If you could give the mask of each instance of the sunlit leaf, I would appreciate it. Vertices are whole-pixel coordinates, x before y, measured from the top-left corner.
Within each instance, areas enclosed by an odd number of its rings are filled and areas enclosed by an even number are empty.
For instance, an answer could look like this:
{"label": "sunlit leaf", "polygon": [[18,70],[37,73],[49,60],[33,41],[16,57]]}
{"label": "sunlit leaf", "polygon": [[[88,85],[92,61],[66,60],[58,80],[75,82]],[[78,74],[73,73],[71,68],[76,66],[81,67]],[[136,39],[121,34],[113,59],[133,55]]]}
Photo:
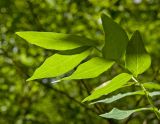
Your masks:
{"label": "sunlit leaf", "polygon": [[93,90],[92,94],[85,98],[82,102],[89,101],[96,99],[104,95],[106,95],[120,88],[121,88],[121,86],[125,84],[131,79],[132,75],[125,73],[121,73],[123,74],[120,74],[112,79],[111,81],[107,82],[108,83],[104,86],[100,87],[94,91]]}
{"label": "sunlit leaf", "polygon": [[101,17],[102,21],[103,28],[105,35],[105,44],[102,51],[103,51],[103,55],[106,59],[110,59],[117,60],[121,58],[124,53],[126,49],[127,44],[129,40],[127,35],[125,31],[124,31],[120,25],[115,22],[110,18],[104,14],[103,13]]}
{"label": "sunlit leaf", "polygon": [[62,50],[66,50],[73,49],[84,46],[94,46],[96,44],[95,41],[92,40],[81,36],[73,35],[69,34],[65,34],[50,32],[38,32],[30,31],[27,31],[23,32],[16,32],[17,35],[21,37],[27,41],[32,44],[34,44],[43,48],[49,49]]}
{"label": "sunlit leaf", "polygon": [[98,76],[102,73],[110,68],[114,63],[113,61],[109,61],[108,59],[108,61],[100,57],[95,57],[91,59],[84,63],[80,65],[79,66],[75,72],[70,76],[63,79],[63,80],[78,79],[93,78]]}
{"label": "sunlit leaf", "polygon": [[34,73],[32,77],[28,79],[28,81],[31,80],[45,78],[47,78],[59,76],[65,73],[66,73],[71,70],[76,66],[89,55],[90,51],[91,50],[87,50],[83,52],[78,54],[69,55],[65,55],[57,54],[53,55],[45,60],[45,61]]}
{"label": "sunlit leaf", "polygon": [[149,55],[146,51],[144,46],[142,38],[139,32],[140,31],[135,31],[132,37],[131,38],[130,42],[128,44],[126,54],[126,68],[130,71],[136,76],[139,74],[143,73],[144,71],[148,69],[151,63],[151,59]]}

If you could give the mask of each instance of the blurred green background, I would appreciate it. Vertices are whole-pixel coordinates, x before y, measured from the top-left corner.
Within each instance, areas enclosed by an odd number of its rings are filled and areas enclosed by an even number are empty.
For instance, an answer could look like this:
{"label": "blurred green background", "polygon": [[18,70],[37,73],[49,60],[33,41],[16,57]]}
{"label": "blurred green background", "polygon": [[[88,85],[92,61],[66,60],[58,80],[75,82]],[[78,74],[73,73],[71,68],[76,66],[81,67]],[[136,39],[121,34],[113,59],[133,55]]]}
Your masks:
{"label": "blurred green background", "polygon": [[[45,31],[76,34],[95,39],[101,43],[103,43],[104,39],[100,16],[102,12],[106,13],[112,17],[116,21],[122,25],[122,26],[127,32],[129,36],[137,29],[142,33],[146,48],[152,57],[152,64],[149,70],[140,77],[141,80],[146,81],[160,82],[160,64],[159,66],[160,58],[160,0],[0,0],[0,124],[116,124],[129,122],[129,124],[159,124],[159,123],[154,114],[147,112],[134,114],[131,119],[120,121],[110,120],[106,120],[96,115],[108,111],[114,107],[118,107],[122,109],[130,109],[143,106],[148,104],[146,100],[142,98],[139,104],[138,102],[140,98],[139,96],[134,96],[121,100],[110,105],[98,105],[94,106],[81,103],[82,99],[86,97],[91,90],[105,81],[110,79],[115,75],[121,72],[121,68],[116,65],[111,70],[97,78],[84,81],[86,82],[76,81],[61,82],[58,84],[51,84],[52,79],[45,79],[37,81],[27,82],[25,81],[44,60],[55,52],[43,49],[39,47],[29,44],[15,35],[15,31]],[[160,107],[160,101],[158,97],[153,99],[157,106]],[[129,90],[128,88],[116,92],[122,92],[135,89],[132,86]]]}

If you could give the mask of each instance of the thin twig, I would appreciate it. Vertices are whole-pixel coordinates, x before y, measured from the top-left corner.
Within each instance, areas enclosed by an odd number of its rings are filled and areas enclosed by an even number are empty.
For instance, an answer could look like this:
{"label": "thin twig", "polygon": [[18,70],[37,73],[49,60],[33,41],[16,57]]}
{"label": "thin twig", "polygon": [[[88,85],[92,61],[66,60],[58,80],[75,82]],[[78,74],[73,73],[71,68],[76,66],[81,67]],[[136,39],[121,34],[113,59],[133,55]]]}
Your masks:
{"label": "thin twig", "polygon": [[[85,88],[89,96],[91,94],[91,92],[90,94],[91,88],[83,81],[85,80],[80,80],[83,85]],[[95,106],[99,113],[103,113],[103,109],[102,106],[100,106],[96,104],[93,106]]]}
{"label": "thin twig", "polygon": [[48,84],[40,83],[41,84],[48,88],[53,90],[58,93],[65,96],[69,99],[83,107],[88,110],[92,111],[94,113],[99,114],[97,112],[92,109],[87,107],[88,106],[84,106],[86,105],[82,103],[77,100],[73,97],[72,97],[68,94],[67,93],[52,86]]}
{"label": "thin twig", "polygon": [[[128,123],[133,116],[133,114],[131,114],[127,119],[125,122],[125,124],[129,124]],[[141,96],[139,100],[136,102],[135,106],[137,107],[140,103],[143,98],[143,96]]]}

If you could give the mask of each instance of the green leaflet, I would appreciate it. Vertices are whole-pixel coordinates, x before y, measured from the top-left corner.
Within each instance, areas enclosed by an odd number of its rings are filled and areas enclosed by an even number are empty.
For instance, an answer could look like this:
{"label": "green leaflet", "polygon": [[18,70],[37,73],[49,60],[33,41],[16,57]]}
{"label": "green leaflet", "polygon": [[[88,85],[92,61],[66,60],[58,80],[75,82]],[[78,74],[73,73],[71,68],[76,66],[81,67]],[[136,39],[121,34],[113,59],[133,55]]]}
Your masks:
{"label": "green leaflet", "polygon": [[[122,94],[121,93],[113,96],[112,97],[101,100],[99,100],[95,102],[94,102],[90,104],[101,103],[111,103],[115,101],[128,96],[137,95],[145,95],[144,91],[137,91],[133,92],[130,92]],[[160,95],[160,91],[157,91],[149,93],[149,94],[152,98],[153,96]]]}
{"label": "green leaflet", "polygon": [[151,59],[149,55],[146,51],[143,43],[142,38],[139,32],[140,31],[135,31],[128,44],[126,54],[126,59],[125,64],[126,62],[126,68],[130,71],[136,76],[139,74],[143,73],[144,71],[148,69],[151,63]]}
{"label": "green leaflet", "polygon": [[27,31],[23,32],[16,32],[16,34],[29,42],[29,43],[34,44],[43,48],[49,49],[62,50],[66,50],[73,49],[84,46],[93,46],[97,43],[95,41],[81,36],[73,35],[69,34],[65,34],[50,32],[38,32],[30,31]]}
{"label": "green leaflet", "polygon": [[151,82],[147,83],[143,83],[143,85],[145,88],[150,89],[160,90],[160,84],[155,83]]}
{"label": "green leaflet", "polygon": [[125,31],[120,26],[120,25],[115,22],[110,18],[104,14],[102,14],[101,19],[102,19],[102,23],[105,35],[105,44],[102,50],[102,51],[104,58],[113,60],[117,60],[121,58],[125,51],[129,40],[127,35]]}
{"label": "green leaflet", "polygon": [[110,118],[120,120],[124,119],[128,117],[135,112],[137,112],[147,110],[154,110],[151,108],[142,108],[131,110],[120,110],[116,108],[114,108],[108,113],[106,113],[99,116],[106,118]]}
{"label": "green leaflet", "polygon": [[110,68],[114,63],[113,61],[108,61],[100,57],[95,57],[91,59],[86,62],[81,64],[82,65],[79,65],[76,71],[70,76],[63,79],[64,80],[79,79],[93,78],[98,76],[102,73]]}
{"label": "green leaflet", "polygon": [[45,60],[45,61],[34,73],[32,77],[27,80],[28,81],[36,79],[47,78],[59,76],[66,73],[71,70],[75,67],[83,60],[89,55],[90,51],[90,50],[91,49],[87,50],[81,53],[72,55],[65,55],[57,54],[53,55]]}
{"label": "green leaflet", "polygon": [[93,90],[92,94],[85,98],[82,102],[89,101],[96,99],[104,95],[106,95],[120,88],[121,88],[121,86],[125,84],[131,79],[132,75],[125,73],[121,73],[123,74],[120,74],[112,79],[111,81],[107,82],[108,83],[104,86],[100,87],[94,91]]}

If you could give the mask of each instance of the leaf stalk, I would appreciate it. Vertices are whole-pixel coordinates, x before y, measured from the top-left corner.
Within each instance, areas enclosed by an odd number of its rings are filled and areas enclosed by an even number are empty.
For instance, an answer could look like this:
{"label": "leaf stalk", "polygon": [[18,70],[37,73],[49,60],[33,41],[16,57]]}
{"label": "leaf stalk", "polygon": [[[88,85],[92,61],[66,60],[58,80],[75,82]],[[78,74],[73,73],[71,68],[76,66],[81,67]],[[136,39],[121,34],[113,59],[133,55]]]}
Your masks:
{"label": "leaf stalk", "polygon": [[150,95],[149,94],[149,93],[143,85],[143,84],[138,81],[135,77],[132,77],[133,80],[137,83],[138,83],[141,88],[144,92],[147,99],[149,103],[153,109],[154,112],[159,120],[160,120],[160,112],[159,112],[157,107],[155,106],[154,105]]}

